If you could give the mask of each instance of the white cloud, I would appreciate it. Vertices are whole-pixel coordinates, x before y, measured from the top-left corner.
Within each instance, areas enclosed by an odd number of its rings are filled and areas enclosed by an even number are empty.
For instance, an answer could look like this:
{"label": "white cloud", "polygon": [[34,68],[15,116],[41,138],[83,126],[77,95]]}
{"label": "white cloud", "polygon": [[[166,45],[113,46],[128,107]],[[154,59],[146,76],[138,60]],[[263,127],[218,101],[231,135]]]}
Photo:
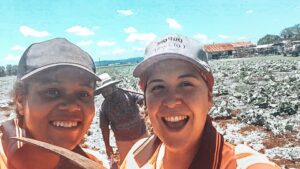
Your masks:
{"label": "white cloud", "polygon": [[20,25],[19,31],[25,36],[40,37],[45,37],[50,35],[50,33],[46,31],[38,31],[34,29],[27,26],[23,26],[25,25],[21,26]]}
{"label": "white cloud", "polygon": [[251,10],[247,10],[246,12],[247,14],[251,14],[255,11]]}
{"label": "white cloud", "polygon": [[154,40],[157,36],[153,33],[132,33],[131,35],[130,33],[126,40],[126,42],[130,42],[141,41],[150,41]]}
{"label": "white cloud", "polygon": [[182,27],[176,20],[171,18],[167,18],[166,20],[167,24],[168,22],[169,28],[174,29],[181,30],[182,28]]}
{"label": "white cloud", "polygon": [[82,46],[88,46],[92,44],[94,42],[90,40],[88,41],[81,41],[77,43],[77,45]]}
{"label": "white cloud", "polygon": [[243,36],[240,36],[236,38],[239,40],[245,40],[247,38]]}
{"label": "white cloud", "polygon": [[195,38],[200,39],[207,40],[208,39],[207,35],[203,34],[198,34],[194,35]]}
{"label": "white cloud", "polygon": [[117,48],[113,50],[112,53],[113,54],[121,54],[126,52],[126,50],[121,48]]}
{"label": "white cloud", "polygon": [[76,34],[74,35],[81,36],[86,36],[93,35],[94,33],[93,31],[86,27],[84,27],[77,25],[78,26],[74,26],[67,29],[66,32]]}
{"label": "white cloud", "polygon": [[108,55],[112,52],[106,51],[99,51],[98,54],[103,55]]}
{"label": "white cloud", "polygon": [[218,37],[224,39],[228,39],[230,37],[227,35],[219,34]]}
{"label": "white cloud", "polygon": [[132,50],[135,51],[144,51],[145,49],[146,48],[138,47],[132,47]]}
{"label": "white cloud", "polygon": [[129,28],[125,28],[124,31],[126,33],[134,33],[138,31],[133,27],[127,27]]}
{"label": "white cloud", "polygon": [[16,56],[9,54],[5,56],[5,60],[10,61],[19,61],[20,57],[21,56]]}
{"label": "white cloud", "polygon": [[122,15],[129,16],[133,15],[133,12],[130,10],[117,10],[118,13]]}
{"label": "white cloud", "polygon": [[22,46],[17,45],[13,47],[12,46],[11,50],[20,51],[24,51],[26,48]]}
{"label": "white cloud", "polygon": [[97,45],[101,47],[111,46],[115,46],[116,44],[116,42],[110,41],[99,41],[98,40]]}
{"label": "white cloud", "polygon": [[211,43],[213,43],[213,40],[208,38],[208,36],[204,34],[197,34],[193,36],[193,37],[197,39],[202,43],[206,44]]}
{"label": "white cloud", "polygon": [[194,38],[198,39],[203,42],[204,40],[206,42],[208,39],[207,35],[203,34],[198,34],[194,35]]}

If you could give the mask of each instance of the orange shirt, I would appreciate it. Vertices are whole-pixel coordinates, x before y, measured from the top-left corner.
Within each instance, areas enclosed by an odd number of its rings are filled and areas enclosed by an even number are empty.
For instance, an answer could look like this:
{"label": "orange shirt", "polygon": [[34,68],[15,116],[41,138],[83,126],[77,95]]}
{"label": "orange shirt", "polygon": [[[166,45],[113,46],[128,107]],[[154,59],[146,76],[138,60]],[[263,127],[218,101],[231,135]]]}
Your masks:
{"label": "orange shirt", "polygon": [[[280,169],[277,165],[267,159],[267,157],[257,152],[249,147],[245,145],[240,145],[234,146],[229,143],[225,142],[222,151],[222,158],[221,162],[220,169]],[[147,169],[162,169],[162,166],[165,149],[165,145],[161,144],[153,154],[146,164],[141,167],[139,167],[134,157],[134,151],[142,146],[146,139],[142,139],[135,144],[129,152],[126,157],[120,168],[121,169],[134,169],[138,168]]]}
{"label": "orange shirt", "polygon": [[[20,137],[24,136],[24,133],[26,133],[21,131],[23,130],[19,127],[17,118],[6,122],[6,127],[2,126],[1,125],[0,136],[0,169],[6,169],[8,168],[7,159],[8,158],[7,155],[8,153],[4,151],[5,147],[10,147],[10,149],[6,149],[6,151],[9,151],[13,153],[16,149],[22,148],[22,146],[18,141],[17,145],[16,143],[14,149],[12,149],[12,146],[7,145],[7,142],[3,141],[5,135],[7,140],[8,139],[11,137],[16,137],[14,136]],[[103,161],[99,154],[98,153],[93,151],[93,150],[84,149],[78,146],[73,150],[73,151],[95,161],[102,166],[103,165],[102,161]],[[10,134],[9,137],[6,135]]]}

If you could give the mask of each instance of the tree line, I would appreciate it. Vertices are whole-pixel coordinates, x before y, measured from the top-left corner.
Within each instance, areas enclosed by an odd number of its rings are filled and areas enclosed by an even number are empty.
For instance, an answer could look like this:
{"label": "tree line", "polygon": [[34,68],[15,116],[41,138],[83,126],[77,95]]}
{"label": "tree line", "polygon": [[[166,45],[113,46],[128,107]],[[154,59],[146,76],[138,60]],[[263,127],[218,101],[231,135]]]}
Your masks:
{"label": "tree line", "polygon": [[300,40],[300,24],[297,24],[291,27],[286,28],[281,31],[280,35],[274,35],[268,34],[263,37],[262,38],[258,40],[257,44],[259,45],[268,44],[278,43],[283,41],[284,40],[289,40],[293,41]]}
{"label": "tree line", "polygon": [[9,65],[11,64],[7,65],[6,67],[4,66],[0,66],[0,77],[8,76],[17,75],[17,71],[18,67],[17,65]]}

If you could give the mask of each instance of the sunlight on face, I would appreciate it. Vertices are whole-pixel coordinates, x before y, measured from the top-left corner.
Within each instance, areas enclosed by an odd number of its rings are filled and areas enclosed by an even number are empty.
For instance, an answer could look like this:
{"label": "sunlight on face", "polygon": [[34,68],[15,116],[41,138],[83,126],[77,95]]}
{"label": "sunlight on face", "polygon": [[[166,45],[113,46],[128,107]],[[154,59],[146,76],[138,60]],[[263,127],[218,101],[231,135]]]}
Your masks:
{"label": "sunlight on face", "polygon": [[205,82],[199,73],[190,63],[178,60],[165,60],[153,66],[148,73],[147,87],[145,92],[147,108],[148,108],[149,115],[154,131],[161,140],[166,144],[167,148],[182,151],[186,148],[191,147],[199,141],[206,119],[207,114],[212,104],[209,94],[208,88]]}
{"label": "sunlight on face", "polygon": [[77,145],[83,137],[91,123],[95,112],[94,101],[94,87],[95,81],[91,78],[89,74],[82,70],[77,68],[66,66],[41,72],[32,79],[28,79],[29,87],[27,96],[23,100],[24,111],[21,113],[24,115],[25,123],[25,127],[34,138],[43,141],[71,149]]}

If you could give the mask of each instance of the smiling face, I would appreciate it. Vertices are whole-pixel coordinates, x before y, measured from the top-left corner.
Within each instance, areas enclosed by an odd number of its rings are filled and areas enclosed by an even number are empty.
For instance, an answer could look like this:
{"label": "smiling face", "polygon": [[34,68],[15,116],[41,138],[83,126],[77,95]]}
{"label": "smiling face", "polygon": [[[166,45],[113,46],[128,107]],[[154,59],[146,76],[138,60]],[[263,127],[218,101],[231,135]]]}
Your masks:
{"label": "smiling face", "polygon": [[22,96],[18,99],[21,109],[18,110],[20,114],[24,115],[24,126],[29,132],[33,138],[67,148],[72,149],[79,143],[88,129],[92,121],[95,112],[94,101],[94,88],[95,80],[92,79],[89,74],[84,71],[74,67],[68,66],[63,67],[58,67],[55,69],[51,69],[42,72],[36,75],[32,79],[28,79],[28,90],[27,95]]}
{"label": "smiling face", "polygon": [[184,151],[196,145],[200,139],[205,123],[208,111],[212,105],[212,103],[207,85],[199,73],[190,63],[178,60],[166,60],[158,63],[148,70],[147,86],[145,92],[147,108],[153,129],[155,133],[166,145],[167,149],[175,151]]}

